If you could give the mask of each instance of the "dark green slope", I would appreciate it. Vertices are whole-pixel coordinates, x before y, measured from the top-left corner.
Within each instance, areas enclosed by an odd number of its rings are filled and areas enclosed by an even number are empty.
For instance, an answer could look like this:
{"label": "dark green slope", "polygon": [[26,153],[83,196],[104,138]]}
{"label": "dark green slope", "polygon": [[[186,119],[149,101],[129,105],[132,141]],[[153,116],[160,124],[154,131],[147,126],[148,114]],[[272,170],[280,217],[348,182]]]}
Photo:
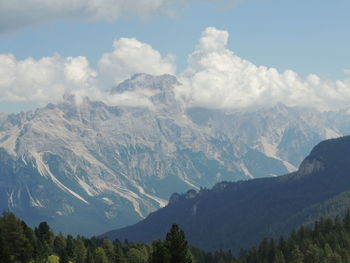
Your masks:
{"label": "dark green slope", "polygon": [[264,237],[275,236],[289,233],[291,229],[305,223],[311,223],[321,215],[332,216],[343,213],[350,203],[350,136],[320,142],[302,163],[297,172],[276,178],[265,178],[233,183],[219,183],[210,190],[204,189],[196,193],[192,190],[183,195],[174,194],[171,199],[169,205],[153,213],[144,220],[132,226],[109,232],[103,235],[112,239],[117,238],[121,240],[140,241],[146,242],[160,238],[166,233],[172,223],[178,223],[185,231],[190,243],[207,250],[230,249],[234,251],[242,247],[248,247],[256,243]]}

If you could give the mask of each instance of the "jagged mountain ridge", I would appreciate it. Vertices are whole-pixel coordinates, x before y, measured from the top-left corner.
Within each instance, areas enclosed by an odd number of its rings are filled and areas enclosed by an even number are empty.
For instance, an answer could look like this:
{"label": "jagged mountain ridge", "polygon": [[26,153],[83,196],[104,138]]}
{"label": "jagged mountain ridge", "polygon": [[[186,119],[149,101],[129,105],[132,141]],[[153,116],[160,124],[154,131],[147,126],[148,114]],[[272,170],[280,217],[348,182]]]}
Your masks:
{"label": "jagged mountain ridge", "polygon": [[34,224],[44,219],[57,230],[88,235],[127,225],[140,220],[156,209],[165,205],[170,195],[176,191],[181,192],[191,188],[209,187],[222,180],[232,181],[250,178],[284,174],[295,169],[312,146],[320,140],[348,133],[350,121],[346,111],[323,113],[314,110],[287,107],[281,104],[272,108],[248,112],[227,112],[219,110],[186,107],[176,96],[176,87],[181,84],[171,75],[155,76],[138,74],[111,90],[112,95],[120,95],[139,92],[147,102],[144,106],[129,105],[114,107],[86,98],[78,104],[73,96],[66,96],[63,102],[56,105],[50,104],[43,108],[21,114],[0,115],[0,146],[3,156],[0,160],[0,168],[7,172],[1,172],[1,197],[0,209],[8,209],[15,212],[25,220]]}
{"label": "jagged mountain ridge", "polygon": [[170,224],[177,223],[183,228],[190,243],[207,250],[232,249],[236,254],[240,248],[247,248],[258,243],[263,237],[277,237],[288,234],[292,229],[304,224],[312,223],[321,216],[333,217],[345,213],[350,204],[350,136],[320,142],[301,164],[297,172],[275,178],[263,178],[237,182],[224,182],[216,184],[211,190],[202,189],[198,192],[191,190],[182,195],[174,194],[167,206],[151,214],[144,220],[134,225],[101,235],[113,239],[117,238],[121,240],[127,239],[134,242],[148,242],[161,238]]}

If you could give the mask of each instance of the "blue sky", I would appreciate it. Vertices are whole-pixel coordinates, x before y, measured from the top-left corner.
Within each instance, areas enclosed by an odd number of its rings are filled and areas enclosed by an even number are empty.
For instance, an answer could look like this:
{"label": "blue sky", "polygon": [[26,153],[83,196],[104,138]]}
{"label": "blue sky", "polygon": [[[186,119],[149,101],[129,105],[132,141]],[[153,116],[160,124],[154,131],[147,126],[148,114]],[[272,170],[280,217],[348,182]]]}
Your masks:
{"label": "blue sky", "polygon": [[[349,32],[350,24],[350,0],[319,1],[311,0],[306,1],[296,0],[243,0],[238,2],[226,1],[189,1],[185,4],[172,4],[165,8],[156,6],[161,2],[172,2],[172,0],[142,0],[130,2],[143,2],[155,5],[153,9],[135,12],[128,7],[123,15],[97,14],[80,14],[78,10],[63,9],[61,13],[50,10],[50,6],[44,4],[46,0],[41,0],[43,8],[30,9],[10,7],[6,13],[6,0],[0,0],[0,5],[6,14],[0,21],[4,26],[0,27],[0,54],[12,54],[15,58],[16,64],[32,56],[36,62],[44,57],[50,57],[57,54],[63,58],[82,56],[86,58],[91,68],[97,71],[99,61],[104,53],[113,52],[113,41],[122,38],[134,38],[149,45],[164,57],[170,54],[176,55],[176,72],[169,71],[181,75],[189,66],[187,61],[191,53],[195,50],[202,33],[206,28],[211,27],[227,32],[229,36],[226,48],[241,58],[249,61],[256,65],[276,68],[281,73],[288,69],[298,74],[300,78],[306,78],[310,73],[318,75],[324,82],[348,79],[343,70],[350,69],[350,36]],[[32,107],[41,103],[46,103],[45,99],[27,101],[14,96],[0,97],[0,111],[10,112]],[[103,80],[103,85],[114,85],[114,81]],[[39,12],[48,12],[48,17]],[[108,1],[100,0],[101,5]],[[115,0],[115,6],[121,1]],[[27,13],[22,18],[23,11]],[[15,77],[21,77],[18,72]]]}

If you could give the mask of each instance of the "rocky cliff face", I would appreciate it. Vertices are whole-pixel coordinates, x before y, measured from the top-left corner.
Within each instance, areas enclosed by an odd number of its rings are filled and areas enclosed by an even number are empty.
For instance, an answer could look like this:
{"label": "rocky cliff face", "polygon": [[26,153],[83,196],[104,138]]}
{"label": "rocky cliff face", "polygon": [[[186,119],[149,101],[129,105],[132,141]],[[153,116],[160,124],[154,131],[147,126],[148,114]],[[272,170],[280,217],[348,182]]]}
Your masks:
{"label": "rocky cliff face", "polygon": [[312,146],[322,139],[336,137],[347,132],[350,126],[350,120],[345,111],[334,113],[322,113],[308,109],[290,108],[283,105],[254,112],[229,112],[199,108],[186,108],[177,98],[174,90],[179,83],[174,76],[166,75],[156,77],[143,74],[138,74],[111,90],[111,97],[138,95],[141,107],[134,101],[128,105],[113,107],[87,98],[77,103],[73,96],[66,96],[63,102],[56,105],[50,104],[43,108],[25,113],[0,116],[0,146],[1,150],[0,167],[1,192],[0,209],[10,209],[29,222],[36,223],[40,220],[46,220],[58,230],[89,235],[133,223],[143,218],[156,209],[165,205],[173,192],[182,192],[192,188],[209,187],[220,181],[233,181],[259,177],[280,175],[294,170]]}

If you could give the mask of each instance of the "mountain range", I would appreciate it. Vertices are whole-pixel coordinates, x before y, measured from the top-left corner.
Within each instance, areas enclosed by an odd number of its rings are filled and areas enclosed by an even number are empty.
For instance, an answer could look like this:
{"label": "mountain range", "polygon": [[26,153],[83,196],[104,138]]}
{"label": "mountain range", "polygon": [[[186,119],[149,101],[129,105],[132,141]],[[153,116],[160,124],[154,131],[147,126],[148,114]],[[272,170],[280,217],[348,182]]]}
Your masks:
{"label": "mountain range", "polygon": [[284,176],[273,178],[263,178],[237,182],[222,182],[217,184],[211,189],[202,189],[198,192],[191,190],[184,194],[173,194],[167,206],[151,214],[144,220],[132,226],[108,232],[102,236],[112,239],[147,242],[161,238],[172,223],[177,223],[183,228],[190,243],[203,249],[211,251],[230,249],[237,254],[239,248],[249,248],[257,243],[265,237],[276,237],[289,234],[291,230],[303,225],[312,224],[322,216],[333,217],[344,214],[350,205],[350,136],[320,142],[302,163],[297,171]]}
{"label": "mountain range", "polygon": [[30,224],[35,225],[41,221],[48,221],[54,230],[75,234],[92,235],[135,223],[157,209],[166,205],[172,193],[212,186],[220,181],[233,181],[264,177],[273,177],[295,171],[302,160],[317,142],[347,134],[350,129],[350,117],[348,109],[338,111],[322,112],[307,108],[288,107],[280,104],[268,108],[245,111],[235,111],[188,106],[177,94],[176,89],[182,84],[172,75],[156,76],[138,74],[111,89],[111,98],[133,98],[132,102],[111,106],[101,101],[92,101],[86,97],[81,100],[67,94],[61,102],[18,114],[0,114],[0,210],[10,210]]}

